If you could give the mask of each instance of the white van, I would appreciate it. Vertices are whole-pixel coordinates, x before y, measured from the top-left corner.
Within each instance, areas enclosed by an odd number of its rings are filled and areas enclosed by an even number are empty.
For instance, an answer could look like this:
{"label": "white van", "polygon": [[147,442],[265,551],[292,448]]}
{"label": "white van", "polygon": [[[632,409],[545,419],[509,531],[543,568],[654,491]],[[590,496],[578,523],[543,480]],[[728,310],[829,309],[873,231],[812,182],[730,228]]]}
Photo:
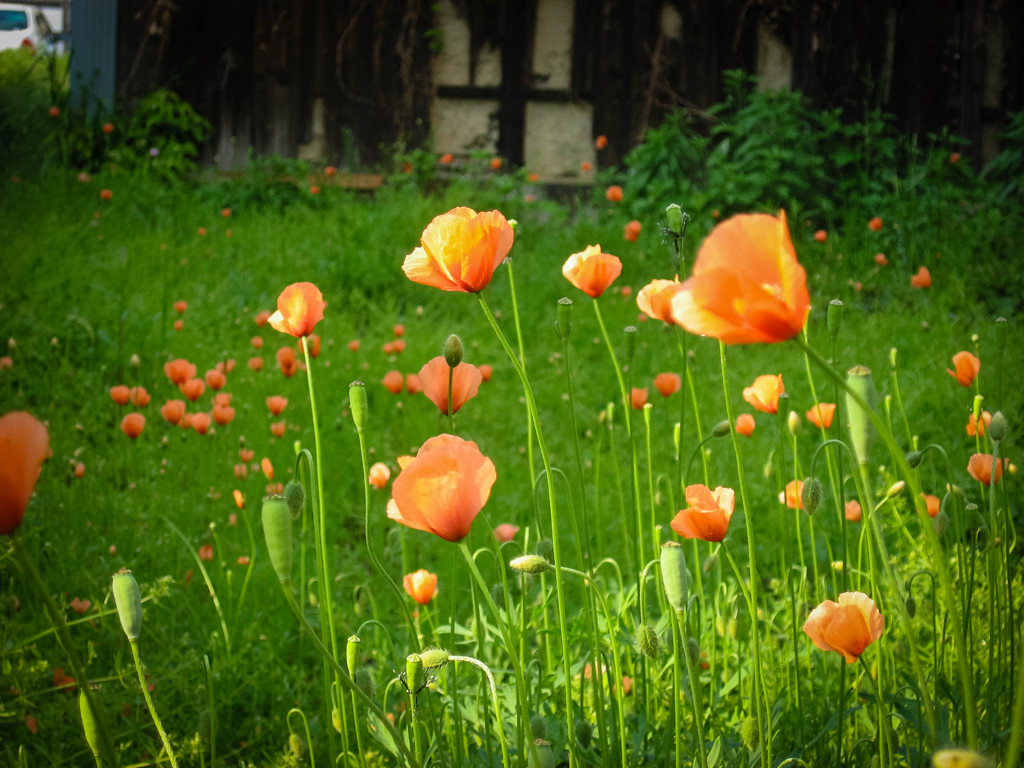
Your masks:
{"label": "white van", "polygon": [[52,47],[54,34],[50,25],[40,8],[31,6],[4,3],[0,3],[0,50],[22,47],[28,47],[34,50]]}

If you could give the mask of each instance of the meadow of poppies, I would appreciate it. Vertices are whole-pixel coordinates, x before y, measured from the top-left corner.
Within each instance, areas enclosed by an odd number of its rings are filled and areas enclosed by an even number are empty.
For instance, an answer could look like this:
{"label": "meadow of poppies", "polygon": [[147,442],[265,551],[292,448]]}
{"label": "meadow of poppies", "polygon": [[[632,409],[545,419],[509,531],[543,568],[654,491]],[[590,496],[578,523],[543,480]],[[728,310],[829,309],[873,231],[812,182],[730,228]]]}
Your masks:
{"label": "meadow of poppies", "polygon": [[627,168],[596,188],[542,184],[530,169],[509,170],[496,158],[438,158],[440,185],[399,170],[372,194],[337,188],[328,169],[295,186],[296,202],[275,210],[229,184],[158,181],[137,173],[56,171],[4,181],[0,373],[0,765],[693,766],[1018,766],[1024,730],[1019,454],[1022,366],[1016,276],[1001,277],[1023,220],[1018,203],[1001,198],[939,148],[918,169],[935,175],[935,187],[826,211],[803,199],[738,208],[712,190],[653,200]]}

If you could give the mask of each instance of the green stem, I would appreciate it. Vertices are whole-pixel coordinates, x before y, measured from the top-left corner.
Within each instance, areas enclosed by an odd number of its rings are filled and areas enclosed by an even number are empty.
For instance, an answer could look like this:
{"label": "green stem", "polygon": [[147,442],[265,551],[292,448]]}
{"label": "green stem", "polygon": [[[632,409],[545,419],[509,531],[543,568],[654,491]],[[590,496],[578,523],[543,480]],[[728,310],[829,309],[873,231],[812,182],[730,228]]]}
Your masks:
{"label": "green stem", "polygon": [[470,657],[449,655],[449,661],[454,662],[461,661],[472,664],[483,671],[487,679],[491,696],[491,700],[495,710],[495,722],[502,753],[503,764],[506,768],[510,768],[510,761],[506,741],[499,702],[497,696],[495,682],[492,674],[490,670],[485,664],[474,658]]}
{"label": "green stem", "polygon": [[172,768],[177,768],[177,761],[169,739],[164,729],[161,721],[157,713],[148,688],[138,648],[138,640],[131,640],[130,645],[141,689],[148,709],[169,758]]}
{"label": "green stem", "polygon": [[[689,637],[685,611],[676,611],[675,615],[684,648],[682,650],[691,691],[691,700],[694,716],[694,722],[697,732],[698,749],[701,768],[707,768],[707,755],[703,732],[703,708],[701,702],[701,690],[689,649]],[[678,664],[678,657],[675,663]]]}

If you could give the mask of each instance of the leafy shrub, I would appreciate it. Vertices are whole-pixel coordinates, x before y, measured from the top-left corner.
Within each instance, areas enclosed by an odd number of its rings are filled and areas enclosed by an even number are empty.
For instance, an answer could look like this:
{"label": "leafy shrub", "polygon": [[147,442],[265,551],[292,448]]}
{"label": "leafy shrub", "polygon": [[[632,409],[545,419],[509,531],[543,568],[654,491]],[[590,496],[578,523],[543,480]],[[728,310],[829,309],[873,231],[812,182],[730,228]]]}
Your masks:
{"label": "leafy shrub", "polygon": [[[68,57],[56,55],[36,55],[28,47],[0,51],[0,165],[11,171],[21,172],[42,165],[48,155],[48,149],[57,146],[63,128],[62,117],[67,99]],[[49,111],[52,106],[61,111],[57,117],[51,117]]]}
{"label": "leafy shrub", "polygon": [[166,179],[181,178],[193,173],[197,168],[198,148],[211,132],[211,125],[173,91],[162,89],[147,96],[137,105],[125,129],[123,142],[109,151],[109,159],[117,165],[130,170],[154,173]]}

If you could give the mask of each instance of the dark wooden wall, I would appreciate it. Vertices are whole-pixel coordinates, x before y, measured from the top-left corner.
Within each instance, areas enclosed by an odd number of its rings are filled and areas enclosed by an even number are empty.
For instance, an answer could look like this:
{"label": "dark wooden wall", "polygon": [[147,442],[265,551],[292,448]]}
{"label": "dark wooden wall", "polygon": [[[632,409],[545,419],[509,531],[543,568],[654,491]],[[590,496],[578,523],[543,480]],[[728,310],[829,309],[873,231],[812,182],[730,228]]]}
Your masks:
{"label": "dark wooden wall", "polygon": [[[593,133],[609,136],[609,148],[598,157],[603,165],[614,164],[667,112],[681,107],[700,112],[720,98],[724,69],[756,70],[759,26],[767,25],[792,52],[793,85],[825,106],[840,106],[853,118],[876,106],[895,114],[902,130],[922,137],[945,126],[969,140],[964,154],[979,162],[984,127],[999,124],[1007,112],[1024,108],[1024,3],[1019,0],[668,0],[682,19],[679,37],[662,33],[663,0],[575,0],[571,88],[563,92],[548,92],[531,81],[531,65],[538,0],[455,0],[456,11],[469,23],[474,49],[487,42],[503,50],[502,83],[498,89],[480,89],[479,97],[500,99],[499,152],[514,163],[522,162],[526,103],[533,98],[594,103]],[[156,86],[170,85],[213,122],[216,136],[206,149],[206,158],[227,167],[243,165],[247,153],[293,155],[312,138],[312,104],[322,99],[328,162],[358,161],[367,166],[382,158],[381,147],[400,142],[412,148],[428,140],[431,103],[437,92],[430,65],[437,37],[433,2],[423,0],[119,0],[117,78],[119,94],[129,102]],[[999,104],[983,105],[984,85],[994,77]],[[471,71],[465,74],[470,94],[474,82]]]}

